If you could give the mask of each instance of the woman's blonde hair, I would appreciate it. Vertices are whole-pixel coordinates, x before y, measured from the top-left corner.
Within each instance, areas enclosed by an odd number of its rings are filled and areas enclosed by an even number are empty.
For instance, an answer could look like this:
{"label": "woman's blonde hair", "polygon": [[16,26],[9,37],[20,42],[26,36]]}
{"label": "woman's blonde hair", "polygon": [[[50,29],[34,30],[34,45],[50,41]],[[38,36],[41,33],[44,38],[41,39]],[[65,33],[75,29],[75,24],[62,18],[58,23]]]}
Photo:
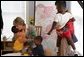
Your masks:
{"label": "woman's blonde hair", "polygon": [[13,21],[13,25],[17,24],[24,25],[25,25],[25,24],[24,20],[20,17],[15,17],[17,18]]}

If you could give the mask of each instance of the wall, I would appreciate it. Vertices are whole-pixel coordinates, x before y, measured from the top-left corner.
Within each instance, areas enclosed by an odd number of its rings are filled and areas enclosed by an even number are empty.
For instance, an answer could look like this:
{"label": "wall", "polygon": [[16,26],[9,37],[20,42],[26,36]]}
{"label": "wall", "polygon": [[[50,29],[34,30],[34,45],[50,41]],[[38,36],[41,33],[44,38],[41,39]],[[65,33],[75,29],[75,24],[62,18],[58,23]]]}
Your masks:
{"label": "wall", "polygon": [[[71,1],[71,12],[75,19],[74,25],[75,27],[74,26],[75,30],[75,34],[78,40],[78,41],[79,42],[75,43],[76,47],[76,50],[80,52],[82,56],[83,54],[83,10],[80,5],[79,5],[77,1]],[[73,5],[74,5],[74,6],[73,7]]]}
{"label": "wall", "polygon": [[29,24],[29,20],[28,22],[29,19],[29,16],[34,16],[34,1],[26,1],[26,23]]}

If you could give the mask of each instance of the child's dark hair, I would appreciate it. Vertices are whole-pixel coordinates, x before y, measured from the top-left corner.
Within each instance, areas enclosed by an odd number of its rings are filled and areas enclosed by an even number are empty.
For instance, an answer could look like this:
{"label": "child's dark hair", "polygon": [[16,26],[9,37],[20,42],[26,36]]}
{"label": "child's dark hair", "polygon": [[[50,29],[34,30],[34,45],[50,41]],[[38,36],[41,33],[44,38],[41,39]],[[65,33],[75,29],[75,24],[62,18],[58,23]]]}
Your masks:
{"label": "child's dark hair", "polygon": [[42,43],[42,39],[43,40],[41,36],[37,36],[33,39],[36,40],[40,40]]}
{"label": "child's dark hair", "polygon": [[[67,9],[67,6],[66,6],[66,1],[56,1],[55,4],[59,8],[62,10],[61,12],[58,10],[58,13],[65,13],[65,12],[69,12],[69,10]],[[64,10],[63,10],[64,9]],[[64,11],[64,12],[63,12]]]}
{"label": "child's dark hair", "polygon": [[56,0],[55,5],[64,7],[65,9],[66,7],[66,1],[57,1]]}
{"label": "child's dark hair", "polygon": [[24,46],[28,46],[29,45],[27,41],[24,43]]}

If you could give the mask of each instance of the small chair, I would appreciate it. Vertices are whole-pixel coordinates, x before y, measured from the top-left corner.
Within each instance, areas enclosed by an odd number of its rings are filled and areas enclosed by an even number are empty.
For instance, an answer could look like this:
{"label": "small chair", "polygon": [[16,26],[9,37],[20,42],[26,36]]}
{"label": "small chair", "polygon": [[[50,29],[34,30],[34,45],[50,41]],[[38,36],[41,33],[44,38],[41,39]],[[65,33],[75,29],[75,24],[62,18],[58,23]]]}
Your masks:
{"label": "small chair", "polygon": [[35,26],[36,34],[36,36],[40,36],[41,35],[42,27],[43,26]]}

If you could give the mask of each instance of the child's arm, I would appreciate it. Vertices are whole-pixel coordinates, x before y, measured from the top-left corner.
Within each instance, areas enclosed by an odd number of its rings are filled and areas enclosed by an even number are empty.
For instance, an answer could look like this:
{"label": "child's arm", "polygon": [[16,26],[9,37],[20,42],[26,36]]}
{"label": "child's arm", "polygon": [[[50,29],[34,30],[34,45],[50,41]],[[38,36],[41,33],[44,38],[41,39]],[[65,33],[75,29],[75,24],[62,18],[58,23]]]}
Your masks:
{"label": "child's arm", "polygon": [[19,37],[18,39],[20,43],[23,43],[24,41],[22,37]]}
{"label": "child's arm", "polygon": [[24,43],[26,40],[26,35],[25,31],[23,31],[19,34],[22,34],[19,36],[19,40]]}
{"label": "child's arm", "polygon": [[55,30],[57,22],[54,21],[50,30],[47,34],[50,35],[53,30],[54,28]]}
{"label": "child's arm", "polygon": [[22,43],[24,43],[26,41],[26,37],[25,34],[21,36],[17,39]]}

